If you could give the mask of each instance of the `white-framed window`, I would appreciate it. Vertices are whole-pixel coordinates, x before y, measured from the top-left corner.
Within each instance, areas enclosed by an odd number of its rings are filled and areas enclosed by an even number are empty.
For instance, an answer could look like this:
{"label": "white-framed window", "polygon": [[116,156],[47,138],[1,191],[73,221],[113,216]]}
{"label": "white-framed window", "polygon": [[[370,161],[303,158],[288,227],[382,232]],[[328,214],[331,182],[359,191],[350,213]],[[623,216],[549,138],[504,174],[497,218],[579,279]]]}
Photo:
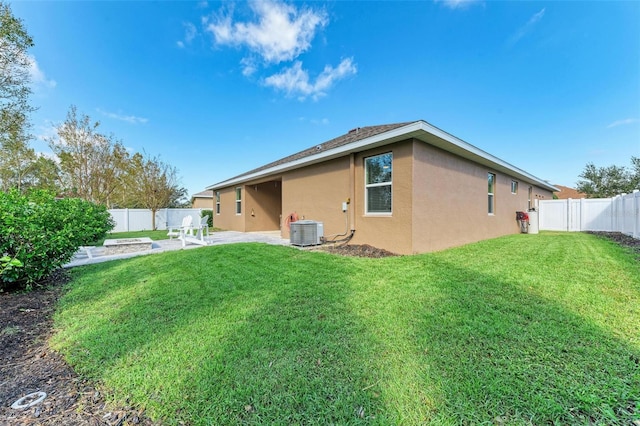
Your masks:
{"label": "white-framed window", "polygon": [[488,214],[493,215],[495,211],[495,193],[496,175],[492,173],[488,173]]}
{"label": "white-framed window", "polygon": [[513,194],[517,194],[518,190],[518,182],[514,180],[512,180],[511,183],[511,193]]}
{"label": "white-framed window", "polygon": [[240,215],[242,212],[242,189],[243,188],[239,187],[235,189],[236,193],[236,215]]}
{"label": "white-framed window", "polygon": [[528,190],[528,209],[531,210],[533,206],[532,197],[533,189],[530,185],[529,187]]}
{"label": "white-framed window", "polygon": [[216,201],[215,202],[216,214],[219,215],[220,213],[220,191],[216,191],[215,193],[215,197]]}
{"label": "white-framed window", "polygon": [[365,159],[365,212],[368,214],[390,214],[392,211],[392,163],[393,157],[391,152],[366,158]]}

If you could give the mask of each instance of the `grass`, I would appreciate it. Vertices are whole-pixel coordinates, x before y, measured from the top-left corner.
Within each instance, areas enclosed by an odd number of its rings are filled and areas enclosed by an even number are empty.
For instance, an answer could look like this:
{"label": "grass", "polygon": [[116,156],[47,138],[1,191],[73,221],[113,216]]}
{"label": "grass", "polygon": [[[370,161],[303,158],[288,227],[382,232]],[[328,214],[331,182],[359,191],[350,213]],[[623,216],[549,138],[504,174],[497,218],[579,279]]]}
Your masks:
{"label": "grass", "polygon": [[119,232],[108,233],[105,237],[90,244],[94,246],[100,246],[104,244],[105,239],[115,239],[134,238],[138,238],[147,237],[154,241],[159,240],[164,240],[170,238],[167,236],[168,230],[147,230],[145,231],[141,231]]}
{"label": "grass", "polygon": [[117,403],[145,406],[147,414],[168,424],[392,424],[630,424],[640,416],[640,263],[627,251],[606,240],[587,234],[545,233],[538,235],[514,235],[433,254],[381,259],[359,259],[258,244],[219,246],[136,258],[73,269],[74,279],[55,316],[56,333],[51,342],[79,372],[102,383]]}
{"label": "grass", "polygon": [[[115,239],[134,238],[138,238],[147,237],[154,241],[161,240],[165,240],[170,238],[167,236],[168,230],[147,230],[145,231],[141,231],[119,232],[108,233],[104,238],[96,241],[89,245],[96,246],[100,246],[104,244],[105,239]],[[214,228],[209,228],[210,232],[217,232],[222,230],[220,228],[212,227]]]}

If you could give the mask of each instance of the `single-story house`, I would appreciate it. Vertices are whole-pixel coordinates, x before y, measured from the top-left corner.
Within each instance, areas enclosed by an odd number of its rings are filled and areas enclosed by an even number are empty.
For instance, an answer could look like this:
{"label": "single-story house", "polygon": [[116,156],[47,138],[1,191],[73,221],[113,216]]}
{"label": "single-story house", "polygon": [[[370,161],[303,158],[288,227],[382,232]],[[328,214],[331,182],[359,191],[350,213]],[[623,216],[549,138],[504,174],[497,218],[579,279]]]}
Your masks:
{"label": "single-story house", "polygon": [[192,195],[191,200],[191,208],[213,209],[214,204],[213,203],[213,192],[210,190],[206,190]]}
{"label": "single-story house", "polygon": [[290,221],[304,219],[322,222],[326,239],[334,239],[352,236],[350,244],[366,244],[401,254],[430,252],[509,234],[520,232],[515,213],[533,208],[537,199],[552,199],[554,186],[421,120],[410,122],[356,128],[336,138],[208,187],[214,194],[214,219],[217,227],[244,232],[280,230],[282,238],[290,238]]}

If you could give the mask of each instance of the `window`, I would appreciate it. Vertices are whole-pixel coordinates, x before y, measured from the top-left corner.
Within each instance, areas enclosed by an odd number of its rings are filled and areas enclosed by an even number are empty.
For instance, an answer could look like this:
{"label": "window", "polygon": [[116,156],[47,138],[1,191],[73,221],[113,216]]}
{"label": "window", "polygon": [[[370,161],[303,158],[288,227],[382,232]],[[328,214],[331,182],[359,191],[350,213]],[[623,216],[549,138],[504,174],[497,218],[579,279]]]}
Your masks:
{"label": "window", "polygon": [[494,195],[495,189],[496,175],[491,173],[488,173],[488,214],[493,215],[495,210],[495,202]]}
{"label": "window", "polygon": [[511,193],[513,194],[517,194],[518,190],[518,183],[519,182],[511,180]]}
{"label": "window", "polygon": [[532,202],[532,196],[533,188],[530,186],[528,189],[528,209],[531,210],[533,205]]}
{"label": "window", "polygon": [[392,153],[387,153],[381,155],[365,158],[365,209],[366,213],[371,214],[392,213]]}
{"label": "window", "polygon": [[216,213],[218,216],[220,213],[220,191],[216,191],[215,193],[216,201],[215,203]]}
{"label": "window", "polygon": [[237,189],[236,187],[236,214],[239,215],[242,213],[242,198],[241,200],[242,194],[242,188],[238,187]]}

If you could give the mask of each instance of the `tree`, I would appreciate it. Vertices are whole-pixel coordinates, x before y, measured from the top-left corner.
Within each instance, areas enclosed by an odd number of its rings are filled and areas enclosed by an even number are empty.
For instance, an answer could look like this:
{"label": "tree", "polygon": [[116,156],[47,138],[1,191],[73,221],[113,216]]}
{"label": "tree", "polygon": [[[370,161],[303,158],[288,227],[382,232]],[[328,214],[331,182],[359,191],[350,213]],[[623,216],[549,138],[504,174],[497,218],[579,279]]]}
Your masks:
{"label": "tree", "polygon": [[0,141],[0,190],[5,191],[12,189],[16,189],[21,192],[24,192],[26,184],[27,176],[31,173],[36,157],[35,151],[29,147],[27,143],[21,138],[3,138]]}
{"label": "tree", "polygon": [[22,193],[32,189],[45,189],[54,192],[59,192],[59,167],[55,161],[41,154],[37,154],[25,141],[18,138],[13,139],[7,139],[0,142],[0,190],[5,192],[11,189],[15,189]]}
{"label": "tree", "polygon": [[130,159],[128,154],[121,142],[115,141],[113,136],[107,136],[98,132],[99,122],[93,122],[89,116],[82,114],[79,118],[76,107],[72,105],[67,115],[66,121],[57,127],[57,137],[49,139],[49,146],[59,159],[63,186],[66,193],[97,204],[111,206],[111,198],[115,191],[120,187]]}
{"label": "tree", "polygon": [[126,183],[128,200],[131,207],[146,208],[152,210],[152,228],[156,230],[155,213],[162,208],[176,207],[182,204],[187,192],[185,188],[180,187],[176,168],[162,161],[157,157],[137,153],[132,156]]}
{"label": "tree", "polygon": [[29,113],[35,109],[28,104],[28,99],[31,92],[29,71],[32,60],[27,54],[27,50],[33,46],[33,41],[26,31],[21,20],[14,17],[10,7],[7,3],[0,1],[0,143],[9,140],[28,140],[29,120]]}
{"label": "tree", "polygon": [[576,189],[581,192],[586,194],[588,198],[609,198],[624,193],[629,193],[636,189],[640,189],[640,158],[636,157],[631,157],[632,168],[628,169],[622,166],[597,167],[592,163],[588,163],[585,167],[584,171],[578,176],[584,180],[579,181]]}

